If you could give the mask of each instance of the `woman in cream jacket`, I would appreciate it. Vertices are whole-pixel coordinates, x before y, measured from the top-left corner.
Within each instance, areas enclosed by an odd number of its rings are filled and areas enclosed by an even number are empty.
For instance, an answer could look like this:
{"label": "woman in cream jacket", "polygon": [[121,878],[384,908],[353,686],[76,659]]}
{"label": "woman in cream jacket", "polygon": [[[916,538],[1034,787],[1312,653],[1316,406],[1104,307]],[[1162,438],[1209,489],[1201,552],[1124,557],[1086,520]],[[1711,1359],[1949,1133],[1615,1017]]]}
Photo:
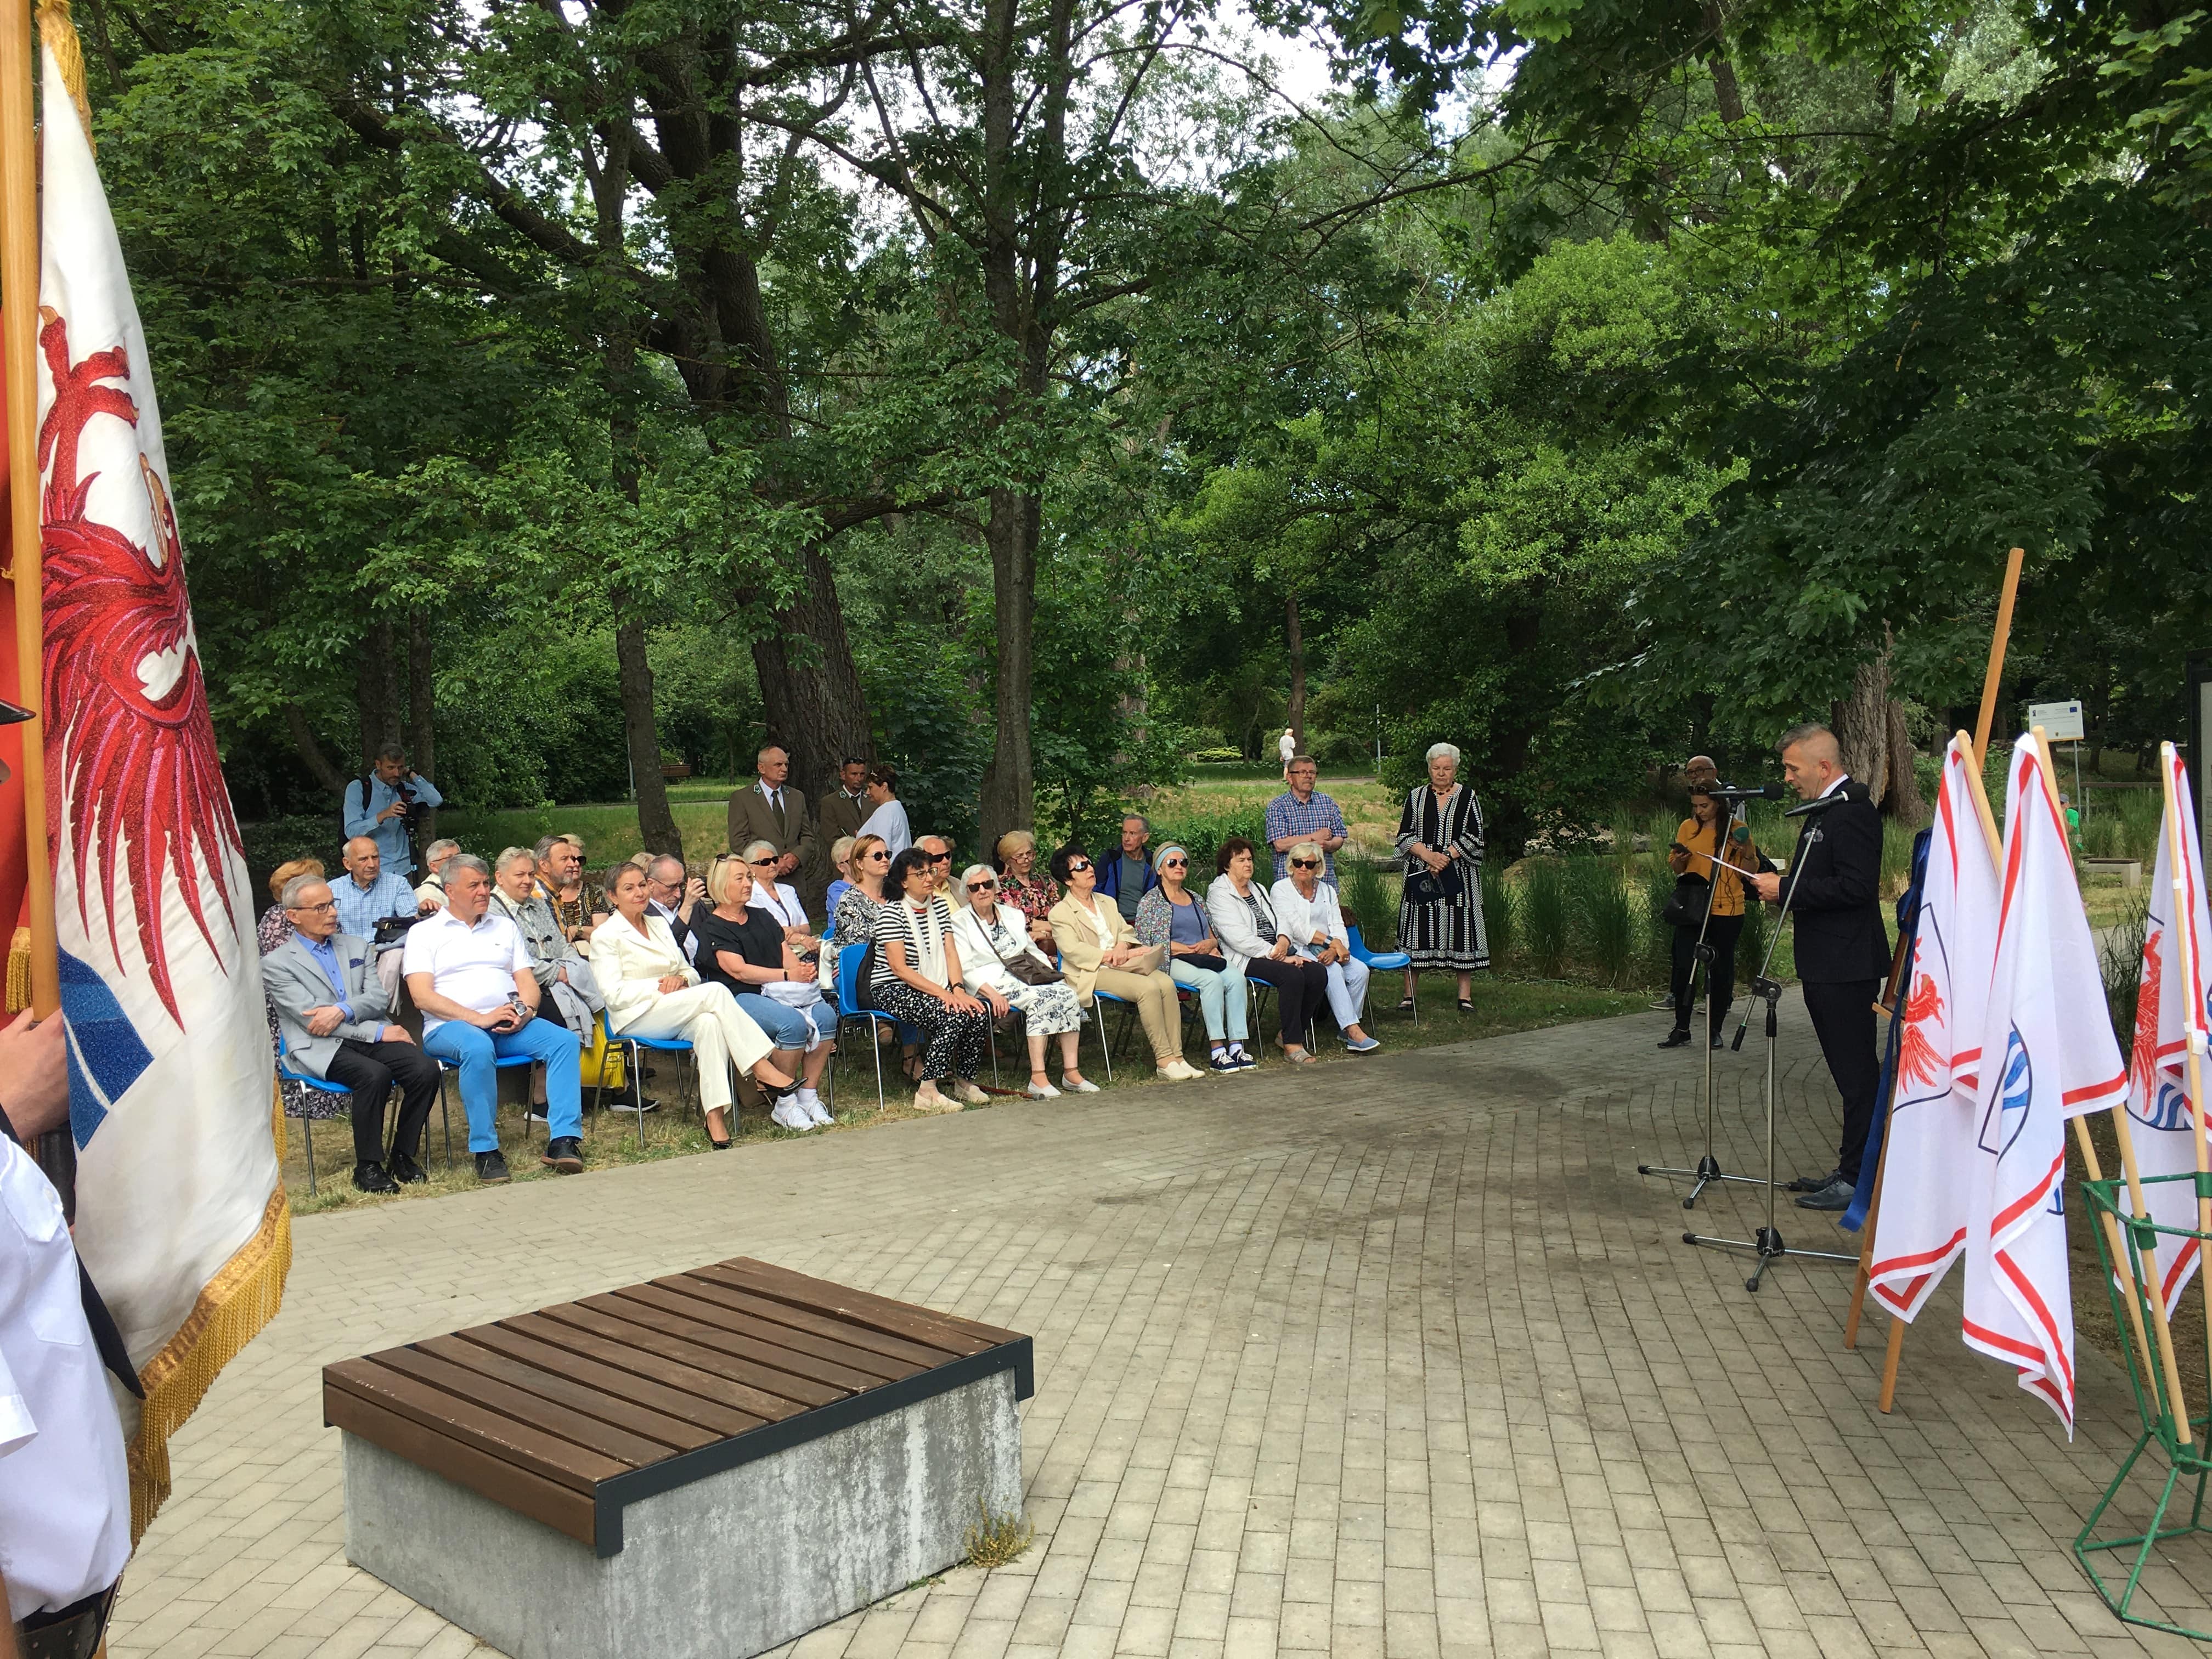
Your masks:
{"label": "woman in cream jacket", "polygon": [[1066,889],[1066,895],[1051,910],[1048,917],[1067,983],[1085,1006],[1099,990],[1134,1004],[1154,1053],[1158,1074],[1170,1080],[1188,1080],[1203,1075],[1182,1060],[1179,1003],[1173,978],[1158,967],[1146,972],[1131,971],[1133,964],[1152,954],[1140,945],[1115,904],[1097,896],[1096,866],[1079,847],[1064,846],[1052,855],[1051,876]]}
{"label": "woman in cream jacket", "polygon": [[592,933],[592,963],[606,1001],[609,1022],[616,1035],[686,1040],[692,1044],[710,1144],[720,1150],[730,1145],[726,1114],[732,1105],[731,1066],[749,1074],[775,1102],[774,1120],[787,1128],[811,1127],[811,1121],[795,1102],[795,1080],[769,1062],[771,1042],[722,985],[703,983],[662,918],[648,915],[647,878],[635,865],[624,864],[610,873],[606,890],[615,912]]}

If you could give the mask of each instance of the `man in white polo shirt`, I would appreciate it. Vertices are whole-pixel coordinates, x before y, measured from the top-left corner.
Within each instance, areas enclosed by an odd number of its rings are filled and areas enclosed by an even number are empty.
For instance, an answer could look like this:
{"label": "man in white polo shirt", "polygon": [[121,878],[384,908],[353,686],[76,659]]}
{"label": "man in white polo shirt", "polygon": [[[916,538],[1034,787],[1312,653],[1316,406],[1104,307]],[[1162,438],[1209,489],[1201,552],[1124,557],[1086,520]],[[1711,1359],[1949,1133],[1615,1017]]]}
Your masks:
{"label": "man in white polo shirt", "polygon": [[550,1140],[541,1163],[565,1174],[581,1171],[580,1046],[576,1035],[557,1019],[536,1019],[540,991],[526,945],[512,921],[488,908],[492,885],[487,864],[471,854],[456,854],[444,868],[447,907],[409,930],[402,969],[413,1001],[424,1018],[424,1052],[456,1065],[478,1180],[489,1183],[510,1178],[495,1133],[496,1060],[526,1055],[545,1066]]}

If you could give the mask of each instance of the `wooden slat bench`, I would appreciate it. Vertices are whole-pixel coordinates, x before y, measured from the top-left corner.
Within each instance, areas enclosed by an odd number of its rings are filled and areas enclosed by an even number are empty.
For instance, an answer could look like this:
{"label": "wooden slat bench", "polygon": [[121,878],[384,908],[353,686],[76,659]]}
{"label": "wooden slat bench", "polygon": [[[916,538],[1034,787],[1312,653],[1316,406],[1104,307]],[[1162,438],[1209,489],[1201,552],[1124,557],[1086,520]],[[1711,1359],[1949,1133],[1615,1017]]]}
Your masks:
{"label": "wooden slat bench", "polygon": [[324,1420],[346,1432],[348,1557],[472,1632],[516,1655],[749,1653],[766,1650],[954,1562],[979,1502],[996,1514],[1019,1510],[1018,1401],[1034,1388],[1030,1339],[741,1257],[325,1367]]}

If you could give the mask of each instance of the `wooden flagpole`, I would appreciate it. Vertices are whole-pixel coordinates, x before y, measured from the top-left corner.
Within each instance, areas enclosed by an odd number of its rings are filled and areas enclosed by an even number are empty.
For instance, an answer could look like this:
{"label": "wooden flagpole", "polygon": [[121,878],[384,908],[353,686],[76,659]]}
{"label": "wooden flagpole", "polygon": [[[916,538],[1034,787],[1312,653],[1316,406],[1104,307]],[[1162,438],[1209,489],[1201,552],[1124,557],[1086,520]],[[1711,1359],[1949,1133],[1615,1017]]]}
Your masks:
{"label": "wooden flagpole", "polygon": [[42,556],[37,437],[36,362],[40,267],[31,0],[0,0],[0,307],[4,307],[4,363],[8,419],[11,568],[5,573],[13,584],[19,683],[16,698],[35,718],[21,725],[27,917],[30,931],[32,1011],[44,1019],[59,1007],[52,857],[47,838],[43,700]]}
{"label": "wooden flagpole", "polygon": [[[2180,1378],[2154,1243],[2141,1252],[2149,1291],[2158,1360],[2165,1378],[2179,1437],[2185,1445],[2191,1441],[2191,1428]],[[2110,1109],[2133,1215],[2138,1220],[2148,1218],[2138,1164],[2124,1103]],[[2142,1334],[2132,1269],[2117,1221],[2107,1212],[2105,1216],[2108,1243],[2130,1304],[2131,1322],[2140,1340]],[[2064,819],[2057,796],[2048,740],[2042,726],[2033,727],[2045,794],[2063,828]],[[2072,1120],[2086,1174],[2092,1180],[2101,1180],[2100,1164],[2087,1132],[2084,1115]],[[2151,1351],[2147,1342],[2141,1350],[2148,1356]]]}
{"label": "wooden flagpole", "polygon": [[2014,546],[2009,551],[2000,596],[1973,742],[1974,760],[1978,771],[1984,765],[2024,556],[2024,549]]}
{"label": "wooden flagpole", "polygon": [[[2195,907],[2187,890],[2187,861],[2182,836],[2179,803],[2174,786],[2176,747],[2170,742],[2161,744],[2161,769],[2174,929],[2179,948],[2186,1083],[2193,1126],[2199,1233],[2212,1235],[2212,1183],[2207,1183],[2208,1155],[2202,1057],[2206,1048],[2206,1035],[2200,1024],[2203,1011],[2197,989],[2203,965],[2196,959]],[[2197,1275],[2205,1308],[2208,1376],[2212,1376],[2212,1266],[2203,1260],[2204,1243],[2200,1242]],[[2189,1426],[2185,1418],[2181,1428],[2185,1440]]]}

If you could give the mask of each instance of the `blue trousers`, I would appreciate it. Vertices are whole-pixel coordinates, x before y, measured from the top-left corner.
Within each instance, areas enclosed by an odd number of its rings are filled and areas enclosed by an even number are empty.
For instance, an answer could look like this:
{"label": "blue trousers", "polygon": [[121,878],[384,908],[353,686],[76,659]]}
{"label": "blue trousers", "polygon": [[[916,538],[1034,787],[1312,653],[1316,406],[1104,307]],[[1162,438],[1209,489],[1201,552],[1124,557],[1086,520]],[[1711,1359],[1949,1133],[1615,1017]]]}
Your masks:
{"label": "blue trousers", "polygon": [[762,994],[745,993],[736,995],[737,1005],[757,1023],[778,1050],[802,1051],[810,1048],[818,1038],[834,1036],[836,1022],[834,1012],[826,1002],[817,1001],[804,1010],[793,1008]]}
{"label": "blue trousers", "polygon": [[473,1153],[498,1150],[495,1122],[496,1086],[495,1060],[526,1057],[546,1066],[550,1139],[580,1136],[580,1043],[575,1035],[559,1021],[538,1017],[513,1032],[494,1033],[459,1021],[447,1021],[427,1033],[422,1046],[427,1053],[458,1066],[459,1089],[468,1124],[470,1151]]}

